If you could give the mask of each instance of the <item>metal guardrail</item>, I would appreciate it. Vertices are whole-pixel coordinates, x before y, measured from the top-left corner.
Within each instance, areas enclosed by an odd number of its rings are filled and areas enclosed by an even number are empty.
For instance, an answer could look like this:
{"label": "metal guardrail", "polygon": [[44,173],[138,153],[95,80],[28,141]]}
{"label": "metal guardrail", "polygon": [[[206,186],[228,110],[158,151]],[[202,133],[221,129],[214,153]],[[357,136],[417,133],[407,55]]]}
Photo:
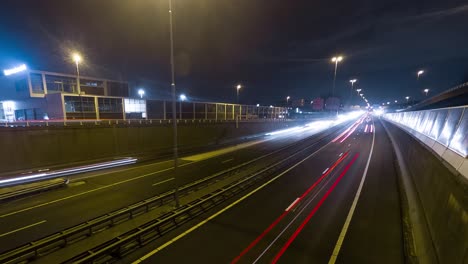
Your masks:
{"label": "metal guardrail", "polygon": [[296,161],[302,159],[301,155],[326,137],[326,135],[313,144],[296,152],[295,153],[244,178],[236,181],[186,205],[176,210],[144,224],[128,232],[94,248],[78,255],[64,262],[65,263],[73,263],[77,264],[84,263],[108,263],[115,259],[119,259],[136,249],[141,247],[162,236],[172,230],[189,221],[252,186],[264,178]]}
{"label": "metal guardrail", "polygon": [[67,184],[69,179],[61,178],[57,178],[59,179],[50,180],[46,182],[39,182],[31,184],[24,186],[20,186],[8,187],[0,189],[0,201],[3,201],[30,194],[57,188]]}
{"label": "metal guardrail", "polygon": [[[172,120],[170,119],[109,119],[107,120],[60,120],[38,121],[33,120],[29,121],[0,122],[0,127],[4,127],[8,128],[13,127],[50,127],[83,126],[126,125],[158,125],[171,124]],[[280,122],[297,121],[293,119],[279,118],[259,118],[257,119],[241,119],[237,120],[233,119],[177,119],[178,124],[212,123],[233,123],[237,122],[241,123],[250,122]]]}
{"label": "metal guardrail", "polygon": [[[418,132],[430,138],[466,158],[468,154],[468,106],[445,108],[430,110],[416,111],[384,114],[384,118],[401,125],[414,131]],[[416,133],[412,133],[417,137]]]}
{"label": "metal guardrail", "polygon": [[[91,220],[46,237],[9,251],[5,252],[0,255],[0,263],[12,263],[25,262],[51,253],[59,249],[107,229],[115,225],[131,219],[134,217],[150,211],[174,200],[174,191],[170,191],[150,198]],[[179,195],[182,196],[203,188],[217,181],[230,176],[258,161],[295,146],[301,146],[307,140],[311,138],[307,138],[246,162],[222,171],[210,176],[188,184],[179,188]],[[281,163],[287,161],[311,147],[310,146],[280,160]],[[331,134],[332,132],[324,131],[315,143],[319,142]]]}

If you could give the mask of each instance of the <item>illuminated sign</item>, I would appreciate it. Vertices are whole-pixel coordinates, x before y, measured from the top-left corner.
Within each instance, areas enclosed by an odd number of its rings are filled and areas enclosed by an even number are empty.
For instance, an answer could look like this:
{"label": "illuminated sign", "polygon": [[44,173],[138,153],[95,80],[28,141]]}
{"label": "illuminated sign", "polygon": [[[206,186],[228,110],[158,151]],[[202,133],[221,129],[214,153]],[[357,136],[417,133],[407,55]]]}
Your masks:
{"label": "illuminated sign", "polygon": [[27,70],[27,66],[24,64],[21,65],[14,68],[8,69],[7,69],[3,71],[5,76],[7,76],[21,72]]}

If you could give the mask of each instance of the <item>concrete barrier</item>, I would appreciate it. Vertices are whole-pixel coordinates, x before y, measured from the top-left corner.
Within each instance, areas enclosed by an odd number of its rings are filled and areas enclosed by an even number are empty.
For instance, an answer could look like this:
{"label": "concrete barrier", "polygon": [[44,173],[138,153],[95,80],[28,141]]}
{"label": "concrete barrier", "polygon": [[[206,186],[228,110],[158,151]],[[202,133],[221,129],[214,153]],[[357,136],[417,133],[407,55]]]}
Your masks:
{"label": "concrete barrier", "polygon": [[[0,128],[0,172],[6,172],[72,163],[109,158],[135,155],[145,153],[167,153],[171,151],[172,145],[172,124],[141,124],[136,123],[132,125],[84,126],[74,127],[70,126],[60,127],[26,127]],[[219,144],[231,140],[303,124],[306,120],[292,121],[260,121],[238,122],[238,129],[235,122],[203,122],[193,123],[181,121],[178,126],[179,144],[181,150]]]}
{"label": "concrete barrier", "polygon": [[385,122],[388,129],[400,150],[408,169],[408,174],[414,184],[415,189],[423,208],[423,212],[427,222],[427,227],[430,233],[433,247],[439,263],[468,263],[468,183],[467,179],[448,163],[442,160],[430,148],[425,146],[414,137],[407,132],[389,122]]}

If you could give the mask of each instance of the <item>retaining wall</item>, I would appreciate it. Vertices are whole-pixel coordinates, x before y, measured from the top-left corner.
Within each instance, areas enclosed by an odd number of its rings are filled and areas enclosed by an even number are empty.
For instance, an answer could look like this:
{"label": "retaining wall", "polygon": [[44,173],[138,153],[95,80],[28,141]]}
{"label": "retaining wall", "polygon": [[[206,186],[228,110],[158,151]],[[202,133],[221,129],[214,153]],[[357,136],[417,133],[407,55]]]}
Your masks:
{"label": "retaining wall", "polygon": [[[100,125],[52,127],[6,127],[0,128],[0,172],[12,171],[71,163],[145,153],[166,153],[171,150],[173,141],[171,124]],[[219,144],[229,140],[303,124],[304,121],[257,121],[239,122],[237,129],[235,122],[219,122],[213,123],[209,122],[191,123],[182,122],[178,123],[179,145],[181,150]]]}
{"label": "retaining wall", "polygon": [[439,263],[468,263],[468,182],[466,178],[429,148],[423,145],[423,143],[407,132],[391,122],[386,122],[390,132],[393,136],[402,153],[403,157],[406,161],[410,176],[415,188],[421,202],[428,227]]}

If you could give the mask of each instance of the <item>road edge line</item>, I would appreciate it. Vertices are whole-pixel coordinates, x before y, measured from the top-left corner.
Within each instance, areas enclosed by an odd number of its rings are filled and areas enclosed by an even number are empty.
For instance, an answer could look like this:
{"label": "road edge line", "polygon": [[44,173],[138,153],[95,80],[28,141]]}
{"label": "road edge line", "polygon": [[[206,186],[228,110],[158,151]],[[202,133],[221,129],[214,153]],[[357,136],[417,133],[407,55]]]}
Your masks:
{"label": "road edge line", "polygon": [[334,248],[332,255],[329,260],[328,264],[334,264],[336,261],[339,254],[340,250],[348,229],[349,225],[351,221],[361,193],[367,174],[373,152],[375,140],[375,133],[374,131],[373,136],[372,143],[370,153],[364,172],[359,186],[354,199],[351,207],[339,236]]}

